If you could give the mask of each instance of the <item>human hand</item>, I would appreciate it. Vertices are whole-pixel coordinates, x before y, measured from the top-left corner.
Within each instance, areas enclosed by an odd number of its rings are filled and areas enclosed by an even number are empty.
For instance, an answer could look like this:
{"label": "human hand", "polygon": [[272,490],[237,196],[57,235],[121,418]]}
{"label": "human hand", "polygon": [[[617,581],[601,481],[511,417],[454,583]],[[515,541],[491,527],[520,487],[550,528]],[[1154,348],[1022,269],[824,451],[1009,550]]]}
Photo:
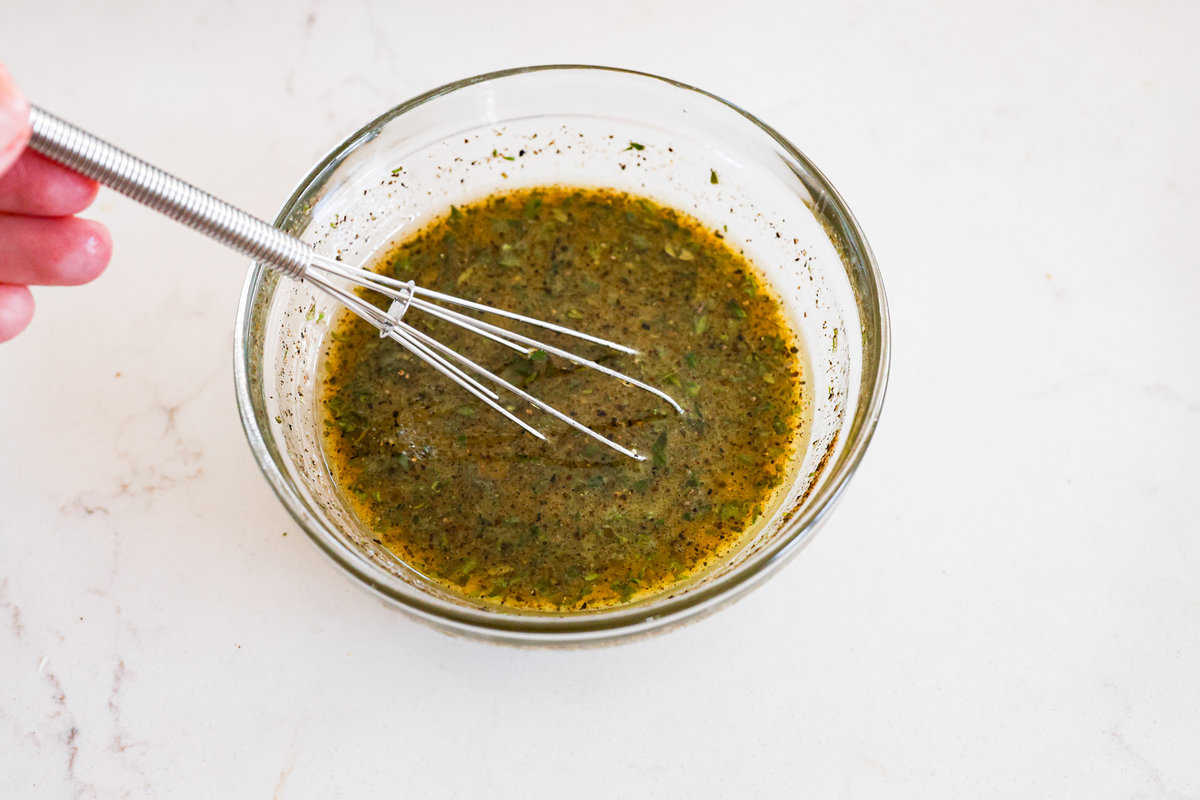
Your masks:
{"label": "human hand", "polygon": [[72,216],[89,206],[98,191],[97,184],[25,148],[29,138],[28,104],[0,63],[0,343],[15,336],[29,324],[35,307],[28,285],[75,285],[89,282],[102,272],[111,256],[111,238],[102,224]]}

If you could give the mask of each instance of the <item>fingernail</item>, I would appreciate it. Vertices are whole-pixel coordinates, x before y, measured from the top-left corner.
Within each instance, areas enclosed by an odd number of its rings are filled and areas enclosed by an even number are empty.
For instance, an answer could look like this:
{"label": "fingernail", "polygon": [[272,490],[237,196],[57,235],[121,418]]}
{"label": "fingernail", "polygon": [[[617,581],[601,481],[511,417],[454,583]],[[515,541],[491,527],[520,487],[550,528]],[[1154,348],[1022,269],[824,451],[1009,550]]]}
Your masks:
{"label": "fingernail", "polygon": [[0,155],[13,148],[23,147],[28,133],[28,122],[29,110],[27,102],[4,67],[0,64]]}

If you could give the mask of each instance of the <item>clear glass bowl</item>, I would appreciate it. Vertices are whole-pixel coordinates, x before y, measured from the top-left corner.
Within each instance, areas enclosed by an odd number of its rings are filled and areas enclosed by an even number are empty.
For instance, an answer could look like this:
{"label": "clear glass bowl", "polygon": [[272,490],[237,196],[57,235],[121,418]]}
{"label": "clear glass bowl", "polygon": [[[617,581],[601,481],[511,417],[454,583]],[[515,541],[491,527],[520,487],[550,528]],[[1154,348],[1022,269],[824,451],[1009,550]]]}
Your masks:
{"label": "clear glass bowl", "polygon": [[667,593],[613,609],[555,614],[498,609],[457,595],[422,576],[374,542],[334,487],[321,450],[316,377],[323,340],[336,308],[308,288],[254,264],[244,286],[235,331],[235,380],[240,413],[251,449],[275,492],[310,538],[354,579],[390,603],[446,629],[514,643],[577,643],[614,639],[666,628],[713,611],[761,582],[804,546],[835,503],[866,449],[881,410],[889,360],[889,324],[881,279],[869,247],[850,211],[823,175],[793,145],[757,118],[707,92],[653,75],[590,66],[544,66],[490,73],[444,86],[393,108],[349,137],[312,169],[283,207],[274,224],[354,264],[448,208],[496,191],[546,183],[614,187],[658,199],[726,232],[726,241],[743,249],[774,286],[808,349],[812,433],[779,504],[723,563]]}

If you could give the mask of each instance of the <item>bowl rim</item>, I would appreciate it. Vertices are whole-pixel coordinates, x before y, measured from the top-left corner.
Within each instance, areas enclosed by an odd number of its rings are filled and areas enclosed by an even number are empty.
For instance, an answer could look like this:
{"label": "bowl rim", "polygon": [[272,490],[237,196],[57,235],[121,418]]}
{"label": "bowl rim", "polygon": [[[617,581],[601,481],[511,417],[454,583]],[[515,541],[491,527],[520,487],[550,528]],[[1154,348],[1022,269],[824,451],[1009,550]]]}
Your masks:
{"label": "bowl rim", "polygon": [[476,609],[444,601],[407,584],[409,591],[399,591],[379,578],[386,573],[329,532],[311,516],[272,456],[253,413],[246,343],[251,324],[254,296],[268,269],[258,262],[252,263],[242,288],[234,330],[234,384],[239,415],[246,438],[260,468],[277,497],[310,539],[363,587],[387,601],[435,625],[488,638],[532,643],[579,642],[628,637],[704,615],[753,589],[804,548],[827,517],[859,465],[875,431],[886,393],[891,359],[891,331],[888,305],[878,264],[856,218],[830,181],[802,152],[776,130],[742,108],[706,90],[649,72],[609,66],[580,64],[545,64],[490,71],[448,83],[412,98],[380,114],[337,144],[303,177],[271,223],[281,229],[305,193],[326,172],[375,135],[379,128],[394,118],[439,97],[476,84],[544,71],[596,71],[652,80],[699,95],[727,107],[769,136],[787,155],[800,163],[822,187],[822,215],[826,204],[833,206],[853,245],[877,300],[873,309],[879,318],[878,359],[874,376],[862,375],[862,390],[868,399],[857,434],[829,468],[835,470],[787,525],[794,530],[767,545],[734,570],[684,594],[655,599],[650,602],[577,615],[549,616]]}

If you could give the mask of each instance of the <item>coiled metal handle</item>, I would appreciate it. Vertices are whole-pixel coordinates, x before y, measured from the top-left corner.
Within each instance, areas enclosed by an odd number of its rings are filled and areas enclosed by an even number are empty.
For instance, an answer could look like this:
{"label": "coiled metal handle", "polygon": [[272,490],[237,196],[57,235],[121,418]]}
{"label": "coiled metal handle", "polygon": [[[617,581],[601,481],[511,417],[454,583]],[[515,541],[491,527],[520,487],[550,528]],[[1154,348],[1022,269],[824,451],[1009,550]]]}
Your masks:
{"label": "coiled metal handle", "polygon": [[312,257],[312,250],[300,240],[186,182],[35,106],[29,111],[32,133],[30,147],[37,152],[206,235],[254,259],[277,269],[294,278],[303,278]]}

